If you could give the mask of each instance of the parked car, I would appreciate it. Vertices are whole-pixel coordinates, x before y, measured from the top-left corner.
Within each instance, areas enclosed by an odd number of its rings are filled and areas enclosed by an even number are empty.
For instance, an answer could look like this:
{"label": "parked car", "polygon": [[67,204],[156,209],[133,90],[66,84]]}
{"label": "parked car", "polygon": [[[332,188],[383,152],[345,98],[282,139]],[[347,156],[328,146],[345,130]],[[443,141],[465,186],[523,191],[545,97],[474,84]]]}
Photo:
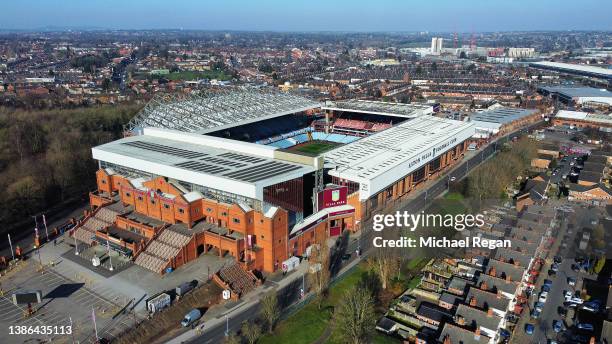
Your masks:
{"label": "parked car", "polygon": [[589,331],[589,332],[594,330],[594,328],[592,324],[588,323],[578,323],[576,327],[581,330],[585,331]]}
{"label": "parked car", "polygon": [[576,282],[576,279],[571,277],[568,277],[567,281],[568,285],[573,286],[575,286]]}
{"label": "parked car", "polygon": [[531,318],[536,319],[538,319],[541,313],[541,311],[536,309],[535,309],[533,310],[532,310],[530,314]]}
{"label": "parked car", "polygon": [[547,279],[544,280],[544,285],[552,286],[553,282],[551,280]]}
{"label": "parked car", "polygon": [[550,292],[550,286],[548,285],[543,285],[541,289],[544,292]]}
{"label": "parked car", "polygon": [[534,309],[539,311],[541,312],[544,306],[544,303],[542,302],[535,302],[534,305]]}
{"label": "parked car", "polygon": [[188,313],[186,314],[184,318],[181,322],[181,326],[186,327],[187,327],[193,324],[198,320],[201,318],[202,314],[200,310],[198,309],[193,309]]}
{"label": "parked car", "polygon": [[565,290],[564,291],[564,295],[565,299],[568,299],[572,297],[572,295],[571,291]]}
{"label": "parked car", "polygon": [[558,333],[562,331],[563,329],[563,325],[561,321],[559,320],[554,320],[552,325],[554,332]]}
{"label": "parked car", "polygon": [[529,324],[529,323],[525,325],[525,333],[529,335],[533,335],[535,328],[533,324]]}

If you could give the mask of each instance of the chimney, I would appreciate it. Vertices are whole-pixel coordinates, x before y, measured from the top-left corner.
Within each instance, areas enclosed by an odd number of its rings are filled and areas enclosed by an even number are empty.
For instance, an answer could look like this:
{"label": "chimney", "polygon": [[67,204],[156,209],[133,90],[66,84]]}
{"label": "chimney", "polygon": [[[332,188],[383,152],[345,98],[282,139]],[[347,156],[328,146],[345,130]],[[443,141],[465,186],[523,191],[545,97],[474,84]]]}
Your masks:
{"label": "chimney", "polygon": [[497,268],[493,267],[489,270],[489,275],[494,276],[496,276],[496,269]]}
{"label": "chimney", "polygon": [[481,284],[481,289],[484,290],[488,290],[488,285],[486,281],[483,281]]}
{"label": "chimney", "polygon": [[462,316],[458,316],[457,320],[456,321],[458,325],[464,326],[465,324],[465,320]]}
{"label": "chimney", "polygon": [[481,327],[479,327],[475,330],[474,335],[475,340],[479,340],[480,338],[481,333],[480,328]]}
{"label": "chimney", "polygon": [[505,279],[506,281],[511,282],[512,280],[510,275],[508,274],[506,274]]}
{"label": "chimney", "polygon": [[472,296],[469,303],[470,306],[475,307],[477,304],[477,299],[473,296]]}
{"label": "chimney", "polygon": [[493,315],[493,310],[494,309],[490,308],[487,310],[487,315],[488,317],[492,317]]}
{"label": "chimney", "polygon": [[514,263],[514,265],[518,267],[518,266],[521,264],[517,261],[512,262]]}
{"label": "chimney", "polygon": [[447,334],[444,338],[443,344],[452,344],[451,340],[450,335]]}

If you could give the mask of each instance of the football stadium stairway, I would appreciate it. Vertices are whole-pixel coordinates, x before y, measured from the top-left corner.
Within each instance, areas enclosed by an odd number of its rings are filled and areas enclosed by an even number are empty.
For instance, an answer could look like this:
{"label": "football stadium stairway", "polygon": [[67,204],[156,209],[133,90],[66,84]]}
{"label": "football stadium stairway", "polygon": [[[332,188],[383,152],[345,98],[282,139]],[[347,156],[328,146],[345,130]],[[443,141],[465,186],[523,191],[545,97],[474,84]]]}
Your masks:
{"label": "football stadium stairway", "polygon": [[145,250],[138,254],[135,260],[135,264],[152,271],[156,273],[163,273],[165,268],[169,266],[171,262],[177,255],[183,247],[184,247],[191,241],[192,237],[183,233],[176,231],[170,226],[162,231],[158,236],[150,241]]}
{"label": "football stadium stairway", "polygon": [[103,207],[96,209],[92,214],[87,217],[75,228],[74,235],[76,239],[88,245],[91,245],[95,236],[95,232],[111,225],[115,222],[116,216],[121,214],[122,212],[111,206],[103,206]]}

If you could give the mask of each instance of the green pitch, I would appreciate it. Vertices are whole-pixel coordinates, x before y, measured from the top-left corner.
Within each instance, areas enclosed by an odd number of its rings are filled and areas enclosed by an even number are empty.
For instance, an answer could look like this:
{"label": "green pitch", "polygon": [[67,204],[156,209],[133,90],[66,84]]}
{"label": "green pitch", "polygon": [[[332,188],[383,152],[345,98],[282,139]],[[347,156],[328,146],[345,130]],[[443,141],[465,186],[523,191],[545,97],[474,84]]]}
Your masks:
{"label": "green pitch", "polygon": [[313,141],[289,148],[292,150],[302,152],[307,154],[316,156],[322,153],[330,150],[343,144],[327,141]]}

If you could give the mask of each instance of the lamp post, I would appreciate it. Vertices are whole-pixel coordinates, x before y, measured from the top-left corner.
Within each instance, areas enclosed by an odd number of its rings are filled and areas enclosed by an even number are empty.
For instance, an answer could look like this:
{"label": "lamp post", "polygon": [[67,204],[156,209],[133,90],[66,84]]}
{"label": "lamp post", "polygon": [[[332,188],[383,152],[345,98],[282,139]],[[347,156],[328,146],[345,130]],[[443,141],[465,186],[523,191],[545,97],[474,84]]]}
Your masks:
{"label": "lamp post", "polygon": [[229,319],[227,314],[225,315],[226,321],[226,329],[224,334],[226,338],[227,337],[229,336]]}

